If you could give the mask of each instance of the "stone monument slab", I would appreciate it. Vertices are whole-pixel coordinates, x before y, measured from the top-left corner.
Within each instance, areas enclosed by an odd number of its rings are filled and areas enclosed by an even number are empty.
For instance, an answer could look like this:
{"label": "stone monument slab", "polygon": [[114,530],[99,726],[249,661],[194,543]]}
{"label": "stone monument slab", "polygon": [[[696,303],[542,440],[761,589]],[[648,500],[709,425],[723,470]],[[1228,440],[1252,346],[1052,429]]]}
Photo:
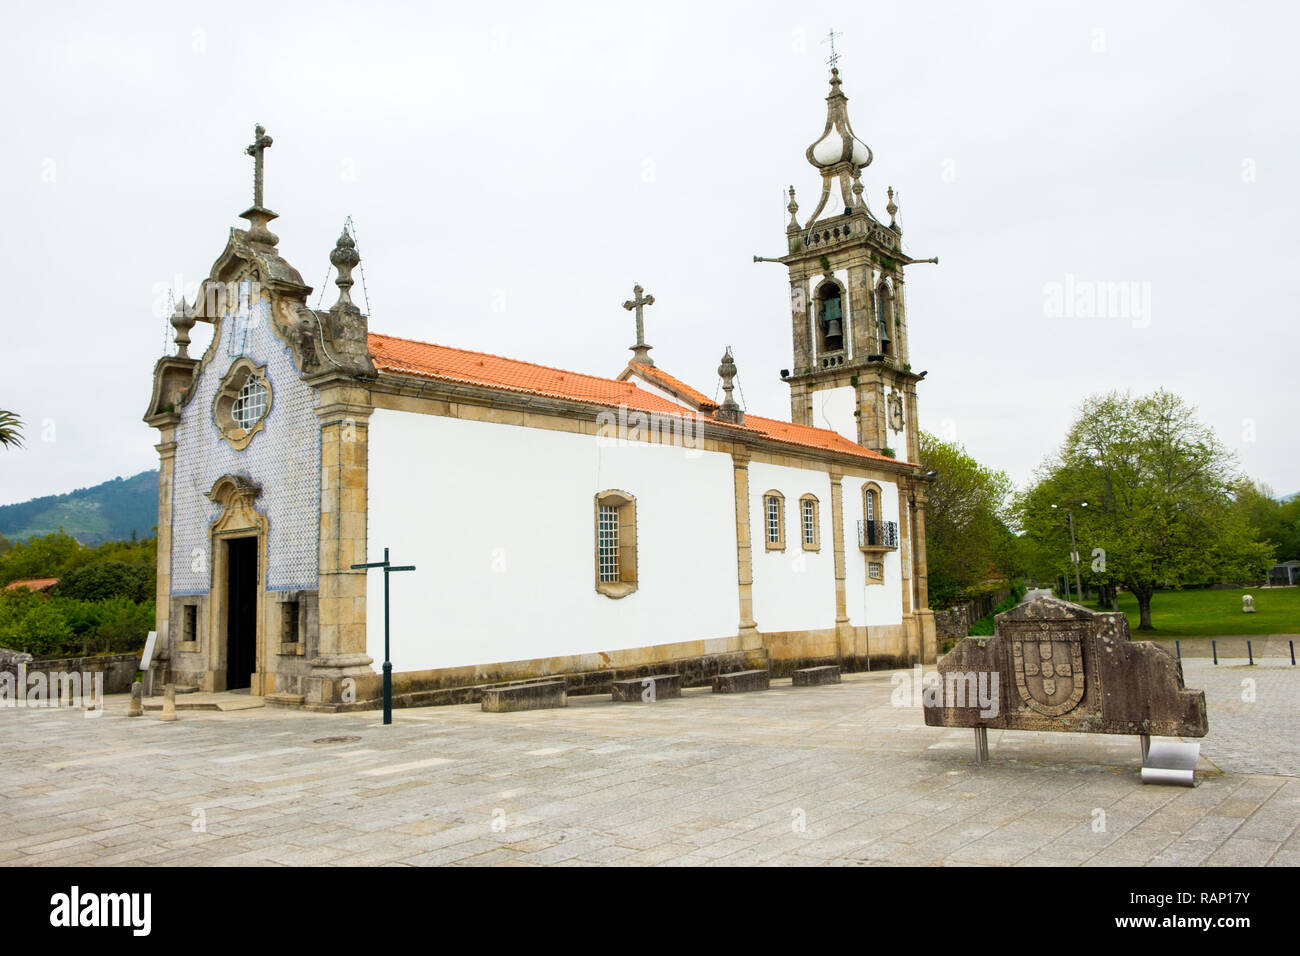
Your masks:
{"label": "stone monument slab", "polygon": [[1055,598],[1039,597],[996,616],[994,637],[966,637],[936,664],[940,683],[925,689],[925,724],[934,726],[1119,734],[1174,737],[1203,737],[1209,731],[1204,692],[1185,688],[1180,662],[1172,651],[1152,641],[1131,641],[1127,618],[1120,612],[1096,612]]}

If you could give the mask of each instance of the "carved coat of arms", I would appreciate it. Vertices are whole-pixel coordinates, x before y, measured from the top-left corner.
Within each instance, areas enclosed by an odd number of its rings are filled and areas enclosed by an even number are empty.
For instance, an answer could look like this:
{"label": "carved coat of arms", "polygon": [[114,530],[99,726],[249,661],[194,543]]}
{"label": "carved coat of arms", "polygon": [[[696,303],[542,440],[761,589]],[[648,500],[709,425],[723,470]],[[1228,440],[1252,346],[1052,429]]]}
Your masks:
{"label": "carved coat of arms", "polygon": [[1084,697],[1085,681],[1080,634],[1055,630],[1046,622],[1040,622],[1041,633],[1037,635],[1027,631],[1015,634],[1012,640],[1012,665],[1017,688],[1022,699],[1028,707],[1045,716],[1060,716],[1074,709]]}

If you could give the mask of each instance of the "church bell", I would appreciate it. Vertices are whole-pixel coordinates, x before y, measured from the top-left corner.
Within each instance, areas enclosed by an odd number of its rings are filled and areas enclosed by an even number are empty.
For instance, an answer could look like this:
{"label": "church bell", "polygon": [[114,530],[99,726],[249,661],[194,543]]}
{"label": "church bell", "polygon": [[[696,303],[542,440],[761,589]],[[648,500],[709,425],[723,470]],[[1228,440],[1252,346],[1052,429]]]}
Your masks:
{"label": "church bell", "polygon": [[827,349],[837,349],[843,347],[841,299],[835,296],[824,301],[822,319],[822,325],[825,336],[825,344]]}

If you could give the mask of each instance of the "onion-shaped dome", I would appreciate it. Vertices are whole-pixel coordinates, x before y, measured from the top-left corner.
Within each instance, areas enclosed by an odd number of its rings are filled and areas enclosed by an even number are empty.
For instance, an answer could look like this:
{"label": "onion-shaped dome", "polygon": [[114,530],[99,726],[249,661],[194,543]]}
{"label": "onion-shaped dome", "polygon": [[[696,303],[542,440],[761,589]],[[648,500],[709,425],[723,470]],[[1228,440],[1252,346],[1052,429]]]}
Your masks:
{"label": "onion-shaped dome", "polygon": [[806,156],[810,163],[821,170],[847,161],[860,170],[872,162],[872,153],[869,147],[854,135],[847,113],[847,98],[840,89],[841,82],[837,68],[832,69],[831,92],[827,98],[828,110],[827,121],[822,136],[807,149]]}

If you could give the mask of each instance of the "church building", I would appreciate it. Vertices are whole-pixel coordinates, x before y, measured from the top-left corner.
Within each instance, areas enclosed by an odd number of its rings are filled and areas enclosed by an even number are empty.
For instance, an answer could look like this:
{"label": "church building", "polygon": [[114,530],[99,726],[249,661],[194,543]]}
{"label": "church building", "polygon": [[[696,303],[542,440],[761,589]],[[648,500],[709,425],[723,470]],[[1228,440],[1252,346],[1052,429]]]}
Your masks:
{"label": "church building", "polygon": [[[355,567],[386,557],[415,569],[391,578],[391,655],[395,695],[407,704],[462,701],[487,684],[563,674],[573,693],[609,689],[610,679],[676,671],[693,684],[720,672],[759,666],[779,675],[809,664],[836,663],[851,670],[935,660],[936,643],[926,586],[925,519],[927,477],[920,470],[916,386],[925,377],[910,365],[903,267],[915,262],[902,249],[892,188],[885,223],[869,210],[861,177],[873,156],[850,125],[838,70],[832,70],[824,130],[805,154],[821,178],[820,199],[802,223],[792,187],[782,263],[789,269],[792,343],[789,422],[747,414],[732,397],[737,367],[728,348],[719,360],[720,402],[657,365],[644,335],[655,298],[638,285],[624,306],[636,318],[631,360],[590,375],[474,351],[472,342],[438,344],[382,334],[351,298],[358,248],[346,227],[330,254],[339,294],[329,310],[313,310],[302,275],[281,256],[263,197],[263,160],[272,140],[260,126],[248,151],[255,163],[254,199],[192,301],[175,305],[175,353],[158,360],[146,422],[159,431],[158,653],[163,680],[211,691],[247,687],[274,705],[334,710],[377,706],[385,642],[385,582],[381,571]],[[203,356],[187,351],[196,321],[214,326]]]}

